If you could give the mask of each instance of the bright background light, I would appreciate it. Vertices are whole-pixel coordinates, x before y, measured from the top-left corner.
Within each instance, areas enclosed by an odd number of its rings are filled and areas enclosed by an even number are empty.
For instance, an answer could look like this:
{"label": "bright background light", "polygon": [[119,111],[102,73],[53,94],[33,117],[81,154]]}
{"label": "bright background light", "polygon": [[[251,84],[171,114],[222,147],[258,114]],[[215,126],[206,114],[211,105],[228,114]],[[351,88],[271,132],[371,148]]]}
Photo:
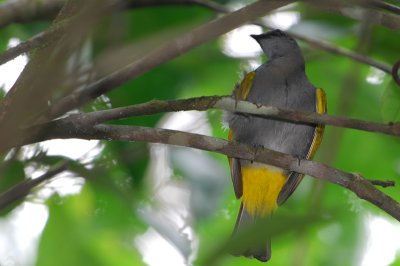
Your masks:
{"label": "bright background light", "polygon": [[[8,91],[12,86],[15,82],[19,75],[22,71],[28,60],[27,56],[25,55],[21,55],[16,58],[2,65],[0,65],[0,87],[3,87],[4,91],[8,92]],[[20,42],[19,40],[15,38],[11,38],[8,43],[7,47],[10,48],[15,46],[19,44]]]}

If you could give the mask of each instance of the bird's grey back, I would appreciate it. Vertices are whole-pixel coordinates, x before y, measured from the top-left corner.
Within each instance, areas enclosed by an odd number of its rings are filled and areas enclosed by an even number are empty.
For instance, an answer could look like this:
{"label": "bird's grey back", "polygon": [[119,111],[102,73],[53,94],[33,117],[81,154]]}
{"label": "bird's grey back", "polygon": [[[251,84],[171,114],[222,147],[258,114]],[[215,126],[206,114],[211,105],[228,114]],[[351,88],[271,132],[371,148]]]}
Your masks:
{"label": "bird's grey back", "polygon": [[[269,61],[256,69],[256,73],[253,84],[247,99],[248,101],[265,105],[269,105],[291,110],[315,112],[316,108],[316,90],[308,80],[304,71],[304,63],[296,62],[297,58],[290,58],[290,56],[286,56]],[[237,141],[257,145],[261,145],[267,148],[305,158],[307,154],[313,138],[315,126],[310,125],[298,124],[251,116],[234,114],[229,121]]]}

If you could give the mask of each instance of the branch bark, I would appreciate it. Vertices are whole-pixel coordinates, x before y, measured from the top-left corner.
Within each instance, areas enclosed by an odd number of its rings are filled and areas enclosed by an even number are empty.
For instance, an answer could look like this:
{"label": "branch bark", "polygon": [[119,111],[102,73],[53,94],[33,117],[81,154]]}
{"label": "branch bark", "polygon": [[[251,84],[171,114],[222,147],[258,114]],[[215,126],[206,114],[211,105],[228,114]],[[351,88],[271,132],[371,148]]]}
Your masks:
{"label": "branch bark", "polygon": [[255,19],[270,11],[293,2],[289,0],[271,1],[260,0],[254,3],[202,25],[195,29],[183,35],[162,44],[151,52],[145,55],[122,69],[111,74],[90,85],[86,88],[63,98],[50,109],[45,120],[57,117],[68,111],[85,104],[103,94],[108,92],[132,79],[137,77],[157,66],[183,54],[196,47],[247,22]]}
{"label": "branch bark", "polygon": [[397,6],[387,3],[383,1],[375,0],[370,0],[366,3],[370,5],[374,7],[375,7],[391,12],[395,14],[400,15],[400,8]]}
{"label": "branch bark", "polygon": [[24,198],[36,187],[46,181],[52,178],[63,171],[67,170],[67,164],[68,163],[64,162],[54,167],[44,174],[37,178],[27,180],[16,185],[0,195],[0,211],[8,207],[12,204]]}
{"label": "branch bark", "polygon": [[43,19],[54,18],[60,10],[64,4],[65,0],[43,0],[39,1],[23,0],[18,0],[16,1],[8,1],[0,5],[0,28],[4,27],[12,23],[16,23],[29,22],[38,20]]}
{"label": "branch bark", "polygon": [[264,117],[300,123],[315,124],[322,124],[373,132],[377,132],[389,135],[400,136],[400,123],[392,124],[386,124],[355,119],[328,115],[324,114],[323,115],[312,112],[304,112],[288,110],[271,106],[264,106],[249,102],[236,100],[229,96],[207,96],[203,97],[167,101],[155,100],[146,103],[101,111],[75,115],[65,119],[79,120],[80,123],[93,124],[97,124],[112,120],[120,119],[135,116],[139,116],[156,114],[162,112],[169,112],[195,110],[202,111],[213,108],[233,112],[237,112],[256,115]]}
{"label": "branch bark", "polygon": [[294,33],[289,31],[290,35],[299,40],[303,41],[311,46],[339,55],[347,57],[356,61],[379,69],[388,74],[391,74],[392,70],[391,66],[385,63],[380,62],[354,51],[346,49],[342,47],[336,46],[330,43],[326,42],[322,40],[316,40],[300,34]]}
{"label": "branch bark", "polygon": [[0,65],[1,65],[23,54],[31,51],[44,44],[48,43],[52,39],[57,39],[64,28],[64,24],[60,24],[59,26],[50,28],[49,30],[40,33],[34,36],[28,40],[8,49],[4,53],[0,54]]}
{"label": "branch bark", "polygon": [[[6,2],[0,5],[0,28],[8,25],[12,23],[28,23],[34,21],[51,19],[55,17],[65,2],[65,0],[42,0],[39,2],[28,0],[16,0]],[[143,7],[155,5],[199,5],[218,12],[228,12],[224,6],[213,1],[205,0],[135,0],[123,5],[125,8],[138,7]],[[317,1],[315,5],[319,8],[326,9],[357,20],[361,20],[362,18],[358,16],[358,12],[349,12],[348,7],[341,3],[337,1],[328,5]],[[400,23],[396,15],[380,12],[377,23],[392,29],[400,29]],[[387,10],[395,14],[399,14],[399,8],[380,1],[353,1],[346,4],[354,3],[354,2],[364,6],[368,5],[371,7]]]}
{"label": "branch bark", "polygon": [[396,219],[400,221],[400,204],[379,190],[368,180],[357,174],[348,173],[316,162],[302,159],[286,154],[237,142],[229,142],[225,140],[202,135],[187,133],[179,131],[163,129],[157,129],[135,126],[128,126],[106,125],[102,124],[96,125],[89,125],[72,120],[61,120],[54,121],[51,126],[47,128],[48,132],[44,139],[52,139],[56,138],[65,139],[72,138],[127,141],[140,141],[181,146],[194,148],[221,153],[231,157],[240,158],[270,164],[293,171],[301,173],[334,183],[350,190],[356,194],[359,198],[366,200],[383,210]]}
{"label": "branch bark", "polygon": [[[350,9],[343,6],[337,5],[332,5],[328,7],[322,5],[317,7],[321,8],[322,10],[326,10],[355,20],[362,21],[363,17],[360,13],[358,9],[356,8],[352,8]],[[393,30],[399,30],[400,28],[400,20],[399,22],[398,16],[395,15],[378,12],[376,12],[376,17],[380,18],[378,19],[373,22],[379,25],[379,24]]]}
{"label": "branch bark", "polygon": [[[13,0],[15,1],[10,1],[0,4],[0,28],[4,27],[12,23],[27,23],[40,20],[54,19],[67,0],[43,0],[39,1],[25,0]],[[194,5],[203,6],[215,10],[220,10],[221,5],[209,0],[137,0],[132,1],[128,1],[113,3],[111,5],[117,5],[121,8],[137,8],[158,5]]]}
{"label": "branch bark", "polygon": [[14,133],[11,138],[0,138],[0,152],[3,152],[11,148],[45,140],[51,130],[58,127],[54,125],[65,123],[76,123],[90,125],[95,125],[109,121],[137,116],[151,115],[163,112],[170,112],[194,110],[203,111],[213,108],[233,112],[245,113],[273,119],[309,124],[322,124],[373,132],[377,132],[394,136],[400,136],[400,123],[392,124],[386,124],[330,115],[323,115],[311,112],[303,112],[283,109],[271,106],[264,106],[249,102],[236,100],[228,96],[209,96],[203,97],[166,101],[155,100],[145,103],[124,107],[75,115],[26,128]]}
{"label": "branch bark", "polygon": [[[323,41],[313,39],[303,35],[291,32],[290,33],[293,37],[307,43],[312,46],[332,53],[348,57],[358,62],[372,66],[389,74],[391,73],[392,67],[384,63],[372,59],[356,52],[339,47]],[[52,36],[57,34],[62,30],[62,26],[57,28],[40,33],[26,41],[6,51],[2,54],[0,54],[0,65],[24,53],[31,51],[42,44],[46,43],[48,39],[55,38],[57,37]],[[157,5],[198,5],[220,13],[227,13],[230,11],[225,7],[215,2],[202,0],[172,0],[164,1],[155,0],[151,1],[137,1],[126,4],[121,4],[120,9],[145,7]],[[329,10],[337,12],[341,10],[337,5],[336,7],[330,7]],[[272,27],[262,22],[255,23],[268,28]],[[385,14],[380,14],[381,20]],[[340,14],[346,16],[346,12]],[[355,18],[360,20],[363,18],[357,17]],[[400,22],[398,27],[400,30]]]}
{"label": "branch bark", "polygon": [[[0,5],[0,27],[10,21],[15,17],[16,22],[22,22],[19,18],[29,17],[28,14],[35,19],[39,19],[34,15],[43,16],[56,16],[56,12],[60,10],[65,1],[66,0],[48,0],[35,5],[28,5],[25,0],[21,0]],[[12,48],[9,49],[0,55],[0,65],[1,65],[11,60],[24,53],[29,52],[38,47],[46,44],[50,40],[58,38],[58,35],[64,31],[66,22],[57,27],[53,27],[36,35]],[[108,10],[136,8],[140,8],[159,5],[163,6],[172,5],[193,5],[200,6],[219,12],[223,12],[227,11],[223,6],[211,1],[203,0],[138,0],[135,1],[121,2],[114,3]],[[7,13],[7,16],[2,16],[3,13]],[[11,8],[12,12],[9,11]]]}

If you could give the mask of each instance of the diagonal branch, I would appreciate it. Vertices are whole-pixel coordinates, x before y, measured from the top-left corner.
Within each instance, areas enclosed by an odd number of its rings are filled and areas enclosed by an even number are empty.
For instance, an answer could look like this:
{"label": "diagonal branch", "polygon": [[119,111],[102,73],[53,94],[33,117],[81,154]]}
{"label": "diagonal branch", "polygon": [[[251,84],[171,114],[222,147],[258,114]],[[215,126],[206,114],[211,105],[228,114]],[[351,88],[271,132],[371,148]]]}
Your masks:
{"label": "diagonal branch", "polygon": [[[326,42],[310,38],[304,35],[291,32],[288,32],[295,38],[307,43],[312,46],[332,53],[348,57],[361,63],[369,65],[379,69],[387,73],[391,74],[391,67],[384,63],[372,59],[356,52],[339,47]],[[57,38],[52,35],[57,35],[62,29],[62,27],[58,27],[38,34],[26,41],[16,46],[11,48],[0,55],[0,65],[22,54],[30,51],[47,42],[48,39]],[[137,1],[128,3],[120,4],[121,5],[120,9],[131,8],[146,7],[156,5],[198,5],[220,13],[229,13],[229,9],[222,5],[211,1],[201,0],[172,0],[164,1],[155,0],[151,1]],[[256,24],[264,27],[271,28],[271,26],[263,22],[257,22]],[[336,12],[339,12],[340,8],[336,6]],[[330,7],[331,11],[335,7]],[[340,15],[346,15],[345,13]],[[361,19],[360,17],[355,19]],[[381,14],[382,16],[386,14]]]}
{"label": "diagonal branch", "polygon": [[[315,5],[322,10],[324,10],[344,16],[355,20],[362,21],[365,19],[360,11],[358,7],[349,8],[343,3],[339,3],[337,0],[336,3],[332,5]],[[400,30],[400,22],[398,16],[391,14],[383,12],[374,11],[374,17],[379,18],[374,20],[373,19],[373,23],[379,24],[393,30]]]}
{"label": "diagonal branch", "polygon": [[399,15],[400,15],[400,9],[399,7],[388,3],[383,1],[377,0],[371,0],[367,1],[367,4],[372,6],[373,7],[379,8],[393,13]]}
{"label": "diagonal branch", "polygon": [[8,49],[0,55],[0,65],[4,64],[9,61],[23,54],[33,50],[37,48],[41,45],[48,43],[52,39],[57,39],[62,32],[65,27],[65,24],[61,24],[56,27],[52,27],[48,30],[40,33],[32,37],[28,40]]}
{"label": "diagonal branch", "polygon": [[42,19],[54,18],[60,10],[65,2],[65,0],[44,0],[38,1],[22,0],[10,1],[10,0],[0,4],[0,28],[4,27],[12,23],[30,22]]}
{"label": "diagonal branch", "polygon": [[329,43],[322,40],[318,40],[296,33],[289,31],[289,34],[295,38],[300,40],[314,47],[339,55],[347,57],[356,61],[360,63],[374,67],[388,74],[391,74],[392,70],[391,66],[385,63],[375,60],[360,53],[338,46]]}
{"label": "diagonal branch", "polygon": [[[11,4],[7,3],[0,5],[0,28],[2,24],[6,24],[6,21],[12,20],[12,15],[17,16],[23,14],[55,16],[66,0],[48,0],[43,2],[39,5],[31,6],[25,4],[26,0],[15,1]],[[22,54],[33,50],[53,39],[57,39],[60,34],[64,31],[67,23],[66,22],[56,27],[52,27],[11,48],[0,54],[0,65],[1,65],[13,59]],[[134,1],[121,1],[113,4],[106,10],[122,10],[130,8],[140,8],[160,5],[164,6],[169,5],[183,5],[188,6],[193,5],[200,6],[219,12],[227,12],[227,10],[221,5],[211,1],[205,0],[138,0]],[[6,16],[1,17],[1,14],[11,8],[14,12],[8,12],[8,17]],[[16,22],[19,22],[18,17],[17,18]]]}
{"label": "diagonal branch", "polygon": [[8,190],[1,194],[0,195],[0,211],[4,209],[9,206],[15,202],[24,198],[36,187],[46,181],[52,178],[63,171],[67,170],[67,162],[64,162],[54,167],[44,174],[37,178],[33,179],[29,179],[16,185]]}
{"label": "diagonal branch", "polygon": [[[372,66],[385,72],[390,74],[392,70],[392,67],[388,65],[353,51],[338,47],[327,42],[316,40],[300,34],[289,32],[293,37],[307,43],[312,46],[332,53],[348,57],[358,62]],[[45,43],[50,39],[57,38],[57,34],[61,33],[64,28],[62,24],[61,26],[53,28],[49,30],[38,34],[26,41],[16,46],[11,48],[0,55],[0,65],[22,54],[30,51]],[[150,1],[136,1],[127,3],[123,2],[118,5],[120,5],[119,9],[134,8],[145,7],[157,5],[196,5],[204,7],[220,13],[227,13],[230,11],[226,7],[212,1],[204,0],[167,0],[163,1],[155,0]],[[255,23],[268,28],[272,27],[264,23],[257,22]],[[337,13],[340,8],[336,5]],[[380,14],[380,17],[388,15],[385,14]],[[335,7],[330,6],[330,10]],[[60,5],[63,1],[59,1]],[[46,1],[43,5],[47,5]],[[1,11],[1,5],[0,7],[0,13]],[[46,7],[43,9],[47,10]]]}
{"label": "diagonal branch", "polygon": [[[39,1],[21,0],[16,0],[10,1],[0,4],[0,28],[4,27],[12,23],[28,23],[33,21],[54,19],[67,0],[43,0]],[[209,0],[129,0],[131,1],[126,0],[117,2],[116,3],[112,2],[111,5],[118,6],[123,9],[128,8],[136,8],[160,5],[199,5],[211,9],[221,11],[221,5]]]}
{"label": "diagonal branch", "polygon": [[196,47],[221,35],[245,23],[253,20],[261,16],[270,11],[293,2],[289,0],[269,1],[260,0],[256,2],[204,24],[193,30],[171,40],[167,41],[147,54],[122,69],[111,74],[103,78],[83,89],[65,97],[52,106],[44,120],[57,117],[68,111],[85,104],[101,95],[110,91],[132,79],[137,77],[157,66],[181,55]]}
{"label": "diagonal branch", "polygon": [[193,134],[179,131],[135,126],[128,126],[106,125],[102,124],[93,126],[81,123],[71,120],[57,120],[47,129],[48,133],[44,139],[49,139],[58,138],[65,139],[72,138],[127,141],[142,141],[146,142],[167,144],[194,148],[221,153],[231,157],[240,158],[274,165],[286,169],[315,177],[319,179],[331,182],[346,188],[353,192],[360,198],[370,202],[386,212],[396,219],[400,221],[400,204],[379,190],[369,181],[357,174],[348,173],[316,162],[302,159],[286,154],[237,142],[229,142],[225,140],[197,134]]}
{"label": "diagonal branch", "polygon": [[[34,21],[51,19],[55,17],[65,2],[65,0],[41,0],[40,2],[23,0],[15,0],[0,4],[0,28],[8,25],[12,23],[28,23]],[[359,12],[349,12],[348,4],[353,3],[360,5],[383,9],[391,12],[395,14],[399,14],[399,7],[380,1],[363,0],[365,1],[351,1],[347,3],[336,1],[329,5],[329,1],[326,3],[321,3],[321,1],[315,1],[314,5],[322,9],[326,9],[357,20],[361,20],[363,18],[359,16]],[[119,5],[123,8],[133,8],[160,5],[197,5],[205,7],[218,12],[229,12],[224,6],[211,0],[133,0]],[[389,28],[396,29],[400,29],[400,23],[396,15],[385,12],[376,12],[380,19],[375,23],[379,23]]]}

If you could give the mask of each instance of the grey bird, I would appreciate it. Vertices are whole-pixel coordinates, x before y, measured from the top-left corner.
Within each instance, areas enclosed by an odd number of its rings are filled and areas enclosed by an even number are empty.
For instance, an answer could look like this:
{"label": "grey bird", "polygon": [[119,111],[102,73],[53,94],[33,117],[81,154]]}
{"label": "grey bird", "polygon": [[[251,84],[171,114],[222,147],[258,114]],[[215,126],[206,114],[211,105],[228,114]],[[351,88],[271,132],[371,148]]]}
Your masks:
{"label": "grey bird", "polygon": [[[236,86],[232,94],[234,98],[268,106],[273,106],[289,110],[326,113],[326,98],[324,92],[320,89],[316,89],[310,82],[305,73],[305,62],[299,46],[294,39],[281,30],[274,30],[260,35],[251,35],[259,44],[269,60],[260,66],[256,70],[246,74],[240,85]],[[259,221],[264,221],[294,192],[304,175],[270,165],[236,158],[229,158],[232,180],[236,197],[241,200],[241,205],[235,226],[234,235],[239,232],[245,232],[246,228],[252,227]],[[230,128],[228,139],[293,155],[299,158],[312,158],[320,143],[323,132],[323,126],[302,124],[276,120],[238,113],[229,113],[226,118]],[[269,236],[264,239],[257,239],[256,244],[234,251],[234,255],[242,255],[255,258],[261,261],[268,261],[271,257],[271,246]]]}

